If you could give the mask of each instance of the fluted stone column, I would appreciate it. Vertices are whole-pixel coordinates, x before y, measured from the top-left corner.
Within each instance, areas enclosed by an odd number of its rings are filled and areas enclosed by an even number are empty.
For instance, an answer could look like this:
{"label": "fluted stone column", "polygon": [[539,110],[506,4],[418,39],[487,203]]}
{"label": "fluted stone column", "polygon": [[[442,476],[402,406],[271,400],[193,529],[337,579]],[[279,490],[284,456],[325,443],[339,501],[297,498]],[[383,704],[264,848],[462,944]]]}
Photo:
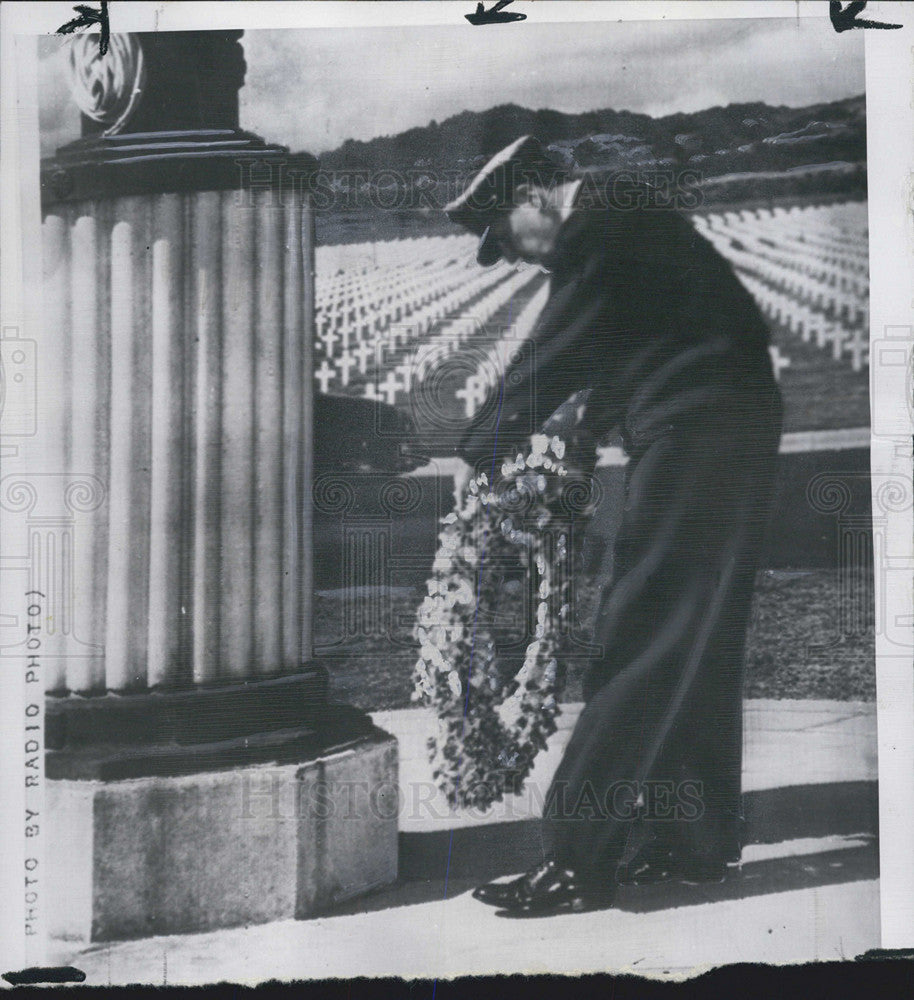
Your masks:
{"label": "fluted stone column", "polygon": [[[315,778],[339,772],[377,785],[396,781],[396,744],[360,711],[327,700],[327,672],[312,660],[311,476],[313,451],[311,351],[314,321],[314,226],[307,181],[317,162],[238,129],[238,94],[245,68],[238,31],[114,36],[107,57],[100,56],[94,36],[75,38],[72,51],[73,90],[83,115],[83,137],[42,164],[45,343],[51,345],[59,406],[52,416],[52,455],[67,502],[58,520],[35,520],[31,573],[51,592],[62,640],[48,677],[46,766],[56,813],[93,832],[91,856],[75,862],[93,891],[71,892],[73,875],[65,864],[57,869],[64,895],[88,902],[59,912],[60,932],[98,938],[189,930],[307,913],[396,877],[396,815],[362,817],[363,823],[333,831],[334,817],[272,816],[273,841],[259,825],[238,820],[248,765],[275,763],[284,794]],[[238,867],[251,864],[251,879],[280,879],[287,889],[270,899],[237,890]],[[34,518],[35,498],[25,486],[5,482],[3,505]],[[252,851],[265,842],[268,856],[254,864]],[[187,780],[193,783],[196,806],[187,805]]]}
{"label": "fluted stone column", "polygon": [[311,434],[310,353],[313,242],[311,208],[294,187],[280,197],[272,190],[180,192],[48,204],[44,221],[45,289],[72,373],[62,447],[74,475],[92,475],[106,485],[106,503],[85,529],[77,571],[88,585],[81,589],[85,626],[105,652],[89,674],[56,676],[52,690],[80,692],[140,690],[298,672],[310,655],[310,562],[307,493]]}

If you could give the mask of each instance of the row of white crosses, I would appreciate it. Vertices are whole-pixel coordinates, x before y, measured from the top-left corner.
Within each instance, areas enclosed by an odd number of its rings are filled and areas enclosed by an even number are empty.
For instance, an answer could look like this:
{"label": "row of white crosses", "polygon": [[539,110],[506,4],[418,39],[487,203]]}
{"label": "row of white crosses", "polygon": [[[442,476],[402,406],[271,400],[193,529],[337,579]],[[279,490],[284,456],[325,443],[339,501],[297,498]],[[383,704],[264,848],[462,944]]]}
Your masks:
{"label": "row of white crosses", "polygon": [[705,227],[721,237],[736,238],[755,255],[772,264],[773,273],[786,270],[795,272],[811,280],[805,284],[821,293],[822,298],[834,297],[839,305],[846,300],[853,304],[868,295],[868,256],[857,251],[825,245],[831,240],[815,239],[810,232],[795,232],[785,227],[779,231],[770,224],[762,224],[711,215],[704,222]]}
{"label": "row of white crosses", "polygon": [[[443,299],[420,308],[409,315],[404,324],[392,326],[378,337],[375,344],[377,374],[384,372],[384,379],[365,385],[363,395],[367,398],[381,399],[391,404],[398,402],[401,395],[408,395],[416,381],[425,376],[427,370],[417,364],[417,358],[430,350],[440,352],[442,344],[452,344],[455,340],[455,330],[474,322],[474,317],[483,317],[482,322],[493,314],[493,304],[504,296],[503,286],[510,280],[507,265],[499,264],[478,274]],[[481,294],[481,299],[472,305],[472,316],[446,320],[447,316],[460,311]]]}
{"label": "row of white crosses", "polygon": [[317,315],[317,353],[330,360],[345,356],[355,349],[362,349],[359,365],[361,373],[365,374],[368,357],[372,355],[377,336],[392,324],[412,315],[419,309],[431,306],[430,312],[447,308],[443,300],[447,294],[465,283],[465,269],[452,267],[445,269],[422,269],[405,277],[395,272],[386,276],[377,276],[363,286],[358,293],[344,300],[333,309],[319,308]]}
{"label": "row of white crosses", "polygon": [[426,261],[418,264],[367,271],[338,280],[317,298],[318,336],[325,336],[328,332],[347,339],[353,333],[365,336],[403,318],[404,313],[428,304],[446,292],[458,287],[466,278],[466,265],[464,261],[452,259]]}
{"label": "row of white crosses", "polygon": [[[472,262],[477,239],[460,236],[398,240],[379,244],[357,244],[319,248],[317,256],[317,326],[315,379],[320,392],[349,387],[357,373],[364,377],[430,333],[441,320],[465,307],[471,300],[506,278],[505,267],[481,270]],[[394,394],[390,379],[386,379],[388,397]],[[347,260],[352,264],[351,272],[346,270]]]}
{"label": "row of white crosses", "polygon": [[744,224],[730,225],[724,230],[752,243],[755,250],[770,259],[818,280],[826,286],[852,292],[860,297],[868,294],[868,256],[857,251],[834,247],[822,240],[815,239],[807,233],[789,231],[773,232],[771,225],[762,227]]}
{"label": "row of white crosses", "polygon": [[861,273],[866,273],[868,262],[867,220],[865,203],[843,203],[827,206],[767,210],[761,209],[708,215],[707,219],[713,223],[722,219],[729,227],[748,226],[756,233],[772,235],[779,243],[791,239],[797,240],[800,248],[815,249],[828,264],[849,264]]}
{"label": "row of white crosses", "polygon": [[[774,322],[786,327],[791,333],[799,334],[805,342],[815,341],[818,348],[831,348],[833,359],[837,361],[844,356],[849,357],[853,371],[860,371],[868,362],[869,350],[867,329],[857,329],[851,330],[829,321],[825,315],[804,305],[798,305],[795,300],[747,274],[740,273],[740,279],[760,305],[766,316]],[[773,352],[773,360],[777,361]]]}
{"label": "row of white crosses", "polygon": [[[428,296],[416,296],[394,314],[405,322],[391,323],[377,329],[364,327],[356,330],[351,337],[345,334],[350,332],[349,326],[343,326],[344,333],[338,336],[334,329],[317,331],[318,356],[323,355],[321,362],[315,369],[315,377],[322,392],[327,392],[331,385],[347,388],[352,380],[353,370],[366,377],[371,369],[385,362],[385,349],[393,351],[428,332],[433,323],[445,317],[449,312],[459,308],[474,295],[480,282],[475,279],[468,282],[464,276],[454,287],[450,281],[433,287],[434,293],[428,302]],[[495,276],[487,275],[482,281],[491,282]]]}
{"label": "row of white crosses", "polygon": [[467,261],[464,247],[455,246],[452,239],[442,238],[437,248],[422,246],[416,248],[417,257],[406,263],[386,253],[375,264],[365,265],[364,244],[351,245],[352,270],[339,269],[329,274],[321,271],[321,260],[319,255],[316,294],[316,306],[319,349],[323,343],[330,349],[325,352],[330,356],[338,339],[342,349],[348,349],[350,338],[363,339],[392,322],[401,320],[404,313],[430,302],[465,281]]}
{"label": "row of white crosses", "polygon": [[[697,222],[699,228],[704,227],[704,233],[735,266],[766,281],[811,306],[843,316],[853,325],[862,325],[864,321],[867,281],[855,277],[850,280],[850,287],[842,290],[840,280],[800,266],[800,256],[788,240],[780,239],[777,246],[773,246],[774,239],[754,233],[749,227],[729,225],[721,226],[712,219],[704,224]],[[831,273],[841,270],[840,265],[831,267]],[[733,239],[738,240],[739,246],[733,246]]]}
{"label": "row of white crosses", "polygon": [[[317,248],[317,297],[318,329],[315,376],[320,391],[363,388],[365,396],[396,404],[440,359],[461,348],[518,290],[539,273],[534,270],[513,273],[505,264],[479,271],[474,265],[475,237],[458,235]],[[835,359],[847,355],[856,371],[866,363],[866,209],[859,204],[694,216],[695,224],[733,262],[741,279],[771,319],[820,347],[830,347]],[[545,288],[522,311],[509,335],[456,393],[469,417],[476,411],[491,386],[492,371],[501,371],[510,353],[529,334],[541,309]],[[771,356],[777,373],[791,361],[775,346]]]}
{"label": "row of white crosses", "polygon": [[523,342],[532,332],[549,296],[549,282],[544,282],[522,309],[503,338],[489,350],[475,373],[470,375],[462,389],[457,390],[455,394],[464,404],[465,417],[472,418],[491,390],[504,375]]}
{"label": "row of white crosses", "polygon": [[488,323],[521,289],[539,275],[539,271],[532,268],[516,271],[505,265],[497,265],[487,271],[498,271],[503,279],[475,302],[467,314],[441,324],[434,336],[416,349],[405,354],[400,362],[385,369],[384,378],[375,385],[366,385],[364,393],[365,398],[380,399],[391,404],[396,404],[425,379],[442,361],[461,349],[463,345],[485,331]]}
{"label": "row of white crosses", "polygon": [[[842,215],[844,205],[821,208],[797,208],[757,214],[749,212],[693,217],[696,227],[733,263],[737,273],[769,319],[821,348],[830,348],[834,359],[848,357],[855,372],[868,363],[867,319],[868,298],[865,206]],[[791,361],[775,347],[771,354],[777,373]]]}

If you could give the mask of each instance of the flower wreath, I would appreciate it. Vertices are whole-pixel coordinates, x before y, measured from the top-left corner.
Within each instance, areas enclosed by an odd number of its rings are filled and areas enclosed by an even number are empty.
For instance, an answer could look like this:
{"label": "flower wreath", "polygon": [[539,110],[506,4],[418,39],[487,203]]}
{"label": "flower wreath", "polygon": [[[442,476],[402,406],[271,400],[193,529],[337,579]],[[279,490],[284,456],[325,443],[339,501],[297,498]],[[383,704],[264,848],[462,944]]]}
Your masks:
{"label": "flower wreath", "polygon": [[[570,474],[562,438],[532,435],[530,453],[505,462],[496,486],[483,473],[470,480],[459,508],[442,519],[439,546],[414,629],[419,645],[413,698],[435,708],[439,731],[427,741],[435,777],[452,807],[487,806],[521,789],[537,755],[555,729],[564,674],[559,668],[559,644],[569,618],[570,584],[570,517],[592,510],[593,494]],[[501,627],[495,612],[504,569],[523,566],[531,602],[533,634],[519,671],[505,670],[505,659],[497,657],[495,637]]]}

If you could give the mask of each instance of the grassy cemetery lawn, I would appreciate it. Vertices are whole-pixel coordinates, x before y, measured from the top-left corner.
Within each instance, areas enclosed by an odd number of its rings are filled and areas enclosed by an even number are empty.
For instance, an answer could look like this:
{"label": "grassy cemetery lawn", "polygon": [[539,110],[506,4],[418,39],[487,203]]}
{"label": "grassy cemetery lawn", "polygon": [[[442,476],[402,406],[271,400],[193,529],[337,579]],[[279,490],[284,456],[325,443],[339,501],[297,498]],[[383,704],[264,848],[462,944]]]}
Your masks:
{"label": "grassy cemetery lawn", "polygon": [[[836,569],[797,570],[767,570],[759,573],[748,642],[746,694],[749,698],[875,700],[875,678],[871,583],[864,572],[841,579]],[[361,616],[347,613],[342,590],[319,592],[316,598],[316,654],[330,671],[332,696],[370,710],[406,707],[411,704],[411,670],[416,657],[414,644],[409,637],[409,623],[422,594],[404,586],[379,603],[383,620],[392,623],[388,634],[343,639],[343,620],[360,620]],[[563,701],[580,701],[584,661],[572,658],[568,663],[568,676]],[[582,633],[586,635],[586,622],[595,595],[592,588],[581,595],[577,611]],[[863,622],[842,621],[841,607],[868,608]],[[367,595],[356,595],[348,600],[373,599]]]}

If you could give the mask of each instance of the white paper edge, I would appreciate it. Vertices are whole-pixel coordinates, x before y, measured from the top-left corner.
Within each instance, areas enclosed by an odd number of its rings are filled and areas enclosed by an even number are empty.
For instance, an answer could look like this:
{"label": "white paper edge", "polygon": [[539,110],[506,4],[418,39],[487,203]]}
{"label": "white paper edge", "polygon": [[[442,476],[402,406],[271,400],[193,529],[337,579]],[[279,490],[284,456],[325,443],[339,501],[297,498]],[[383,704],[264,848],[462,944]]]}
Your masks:
{"label": "white paper edge", "polygon": [[[898,345],[907,352],[907,366],[884,368],[871,364],[871,407],[874,415],[897,413],[897,425],[886,434],[873,433],[871,444],[874,509],[879,491],[888,480],[912,482],[910,373],[914,338],[914,227],[911,214],[914,125],[912,54],[914,50],[914,3],[870,2],[863,17],[905,24],[903,30],[865,32],[870,242],[871,354],[890,328],[907,328]],[[890,589],[876,566],[877,622],[891,622],[892,637],[877,629],[877,706],[879,763],[881,938],[884,949],[914,946],[914,625],[914,530],[910,508],[888,514],[884,537],[886,565],[893,570]],[[31,329],[35,303],[22,294],[22,218],[38,218],[36,95],[21,92],[17,78],[34,71],[13,56],[13,35],[51,33],[75,15],[69,3],[6,2],[0,5],[0,194],[3,244],[0,256],[0,326]],[[329,0],[303,2],[157,3],[135,0],[111,3],[112,31],[337,27],[459,23],[473,3],[384,0],[369,3]],[[533,23],[564,21],[824,17],[824,1],[652,2],[541,0],[518,3]],[[0,671],[0,843],[23,845],[21,747],[24,686],[17,671]],[[24,906],[22,868],[7,860],[0,868],[0,952],[8,969],[45,962],[43,941],[26,950],[21,930]],[[34,183],[18,173],[19,162],[29,163]],[[4,857],[19,856],[16,845]]]}

